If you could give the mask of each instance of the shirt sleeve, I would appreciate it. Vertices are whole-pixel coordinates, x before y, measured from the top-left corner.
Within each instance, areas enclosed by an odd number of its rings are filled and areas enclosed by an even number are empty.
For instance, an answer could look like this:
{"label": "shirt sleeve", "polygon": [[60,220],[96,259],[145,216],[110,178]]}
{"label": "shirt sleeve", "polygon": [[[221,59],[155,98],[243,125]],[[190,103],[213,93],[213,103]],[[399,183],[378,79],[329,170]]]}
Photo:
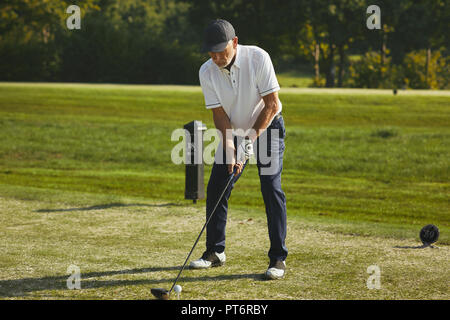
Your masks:
{"label": "shirt sleeve", "polygon": [[276,76],[272,62],[268,53],[262,50],[258,54],[258,59],[256,59],[257,63],[256,68],[256,83],[260,95],[264,96],[274,92],[281,90],[278,82]]}
{"label": "shirt sleeve", "polygon": [[199,76],[200,83],[204,97],[205,101],[206,108],[209,109],[216,108],[221,106],[221,104],[213,87],[212,86],[211,81],[206,77],[206,73],[205,70],[200,69]]}

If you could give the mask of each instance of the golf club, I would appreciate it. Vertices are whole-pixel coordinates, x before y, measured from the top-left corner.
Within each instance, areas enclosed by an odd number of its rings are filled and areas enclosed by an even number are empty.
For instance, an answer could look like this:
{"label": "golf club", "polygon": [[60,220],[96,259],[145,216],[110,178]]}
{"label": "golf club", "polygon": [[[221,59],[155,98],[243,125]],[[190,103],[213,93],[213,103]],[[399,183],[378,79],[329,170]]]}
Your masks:
{"label": "golf club", "polygon": [[[216,204],[209,217],[203,226],[196,240],[187,257],[170,289],[171,290],[167,290],[162,288],[151,288],[151,292],[157,299],[164,300],[168,300],[173,289],[177,282],[189,259],[199,240],[203,232],[214,214],[217,207],[222,198],[229,186],[237,170],[237,167],[235,167],[232,174],[230,176],[227,183]],[[249,157],[246,155],[244,163]]]}
{"label": "golf club", "polygon": [[424,246],[429,246],[438,240],[439,236],[439,231],[438,227],[432,224],[430,224],[423,227],[420,232],[420,238]]}

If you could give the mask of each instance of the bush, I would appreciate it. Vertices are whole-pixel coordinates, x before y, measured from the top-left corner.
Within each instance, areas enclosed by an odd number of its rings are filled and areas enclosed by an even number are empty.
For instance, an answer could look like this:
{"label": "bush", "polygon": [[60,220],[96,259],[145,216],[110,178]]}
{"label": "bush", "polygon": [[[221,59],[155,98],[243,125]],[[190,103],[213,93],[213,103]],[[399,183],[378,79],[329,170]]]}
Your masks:
{"label": "bush", "polygon": [[61,81],[122,83],[163,84],[198,84],[198,71],[202,62],[200,55],[191,47],[179,45],[176,41],[168,41],[161,36],[156,36],[150,32],[136,32],[121,25],[112,26],[112,21],[105,19],[99,19],[95,16],[87,16],[84,21],[84,29],[67,34],[63,34],[61,38],[61,60],[60,77]]}
{"label": "bush", "polygon": [[397,76],[402,76],[403,80],[407,87],[417,89],[449,89],[450,67],[449,68],[450,57],[443,57],[440,51],[432,51],[428,65],[428,78],[426,72],[426,58],[427,54],[426,50],[421,50],[419,51],[414,51],[407,54],[403,63],[401,73]]}
{"label": "bush", "polygon": [[[193,40],[189,23],[183,18],[189,5],[175,0],[162,1],[121,0],[119,1],[102,1],[101,10],[88,10],[82,17],[81,30],[68,30],[54,10],[48,9],[46,19],[49,25],[48,38],[44,40],[42,35],[45,25],[36,23],[34,28],[28,28],[25,35],[22,25],[18,22],[3,32],[0,22],[0,81],[53,81],[163,84],[198,84],[198,71],[205,58],[199,52],[200,43]],[[39,20],[35,12],[31,11],[30,21]]]}
{"label": "bush", "polygon": [[348,76],[345,82],[345,86],[360,88],[400,88],[423,89],[450,89],[450,57],[442,55],[443,50],[439,51],[432,51],[428,66],[428,78],[426,75],[426,50],[409,52],[405,57],[402,64],[398,65],[392,65],[390,57],[386,57],[384,64],[381,63],[381,55],[377,52],[368,52],[359,61],[353,61],[350,66]]}
{"label": "bush", "polygon": [[352,62],[349,68],[348,76],[345,82],[345,86],[357,88],[391,88],[392,86],[391,71],[389,66],[392,60],[389,57],[385,58],[384,64],[382,64],[381,54],[377,52],[367,52],[361,59]]}
{"label": "bush", "polygon": [[1,40],[0,43],[0,67],[0,81],[51,81],[57,72],[58,66],[58,58],[53,50],[53,44],[49,43],[45,44],[41,42],[32,40],[28,42],[17,41],[12,37]]}

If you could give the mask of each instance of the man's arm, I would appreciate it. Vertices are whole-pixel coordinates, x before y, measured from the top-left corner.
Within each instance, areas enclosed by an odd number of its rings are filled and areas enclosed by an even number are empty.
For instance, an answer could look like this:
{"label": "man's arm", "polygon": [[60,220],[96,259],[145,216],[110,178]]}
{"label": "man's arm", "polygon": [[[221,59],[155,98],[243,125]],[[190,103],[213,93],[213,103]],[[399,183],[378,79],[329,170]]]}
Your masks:
{"label": "man's arm", "polygon": [[235,154],[236,150],[234,144],[232,133],[232,129],[230,120],[228,116],[222,107],[218,107],[211,109],[213,113],[213,118],[216,129],[220,131],[222,135],[222,142],[223,148],[225,152],[228,166],[228,171],[230,174],[233,172],[234,166],[238,166],[237,170],[236,175],[242,171],[243,164],[236,164],[236,159]]}
{"label": "man's arm", "polygon": [[228,148],[233,150],[235,149],[233,139],[231,134],[232,126],[231,128],[231,123],[228,116],[224,110],[223,107],[217,107],[212,109],[211,109],[213,113],[213,117],[214,123],[216,128],[221,132],[222,136],[223,147],[226,152]]}
{"label": "man's arm", "polygon": [[249,136],[253,143],[267,128],[270,124],[271,121],[278,112],[279,106],[278,92],[274,92],[269,94],[263,97],[265,105],[263,109],[259,115],[249,135]]}

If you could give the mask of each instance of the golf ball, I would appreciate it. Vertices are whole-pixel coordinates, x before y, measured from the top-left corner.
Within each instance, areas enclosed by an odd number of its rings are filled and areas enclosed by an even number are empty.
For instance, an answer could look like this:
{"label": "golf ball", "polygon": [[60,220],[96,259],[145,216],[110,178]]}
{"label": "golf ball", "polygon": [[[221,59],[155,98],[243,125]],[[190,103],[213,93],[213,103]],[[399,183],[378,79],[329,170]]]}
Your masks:
{"label": "golf ball", "polygon": [[175,293],[180,293],[182,291],[182,287],[179,285],[175,285],[174,288]]}

